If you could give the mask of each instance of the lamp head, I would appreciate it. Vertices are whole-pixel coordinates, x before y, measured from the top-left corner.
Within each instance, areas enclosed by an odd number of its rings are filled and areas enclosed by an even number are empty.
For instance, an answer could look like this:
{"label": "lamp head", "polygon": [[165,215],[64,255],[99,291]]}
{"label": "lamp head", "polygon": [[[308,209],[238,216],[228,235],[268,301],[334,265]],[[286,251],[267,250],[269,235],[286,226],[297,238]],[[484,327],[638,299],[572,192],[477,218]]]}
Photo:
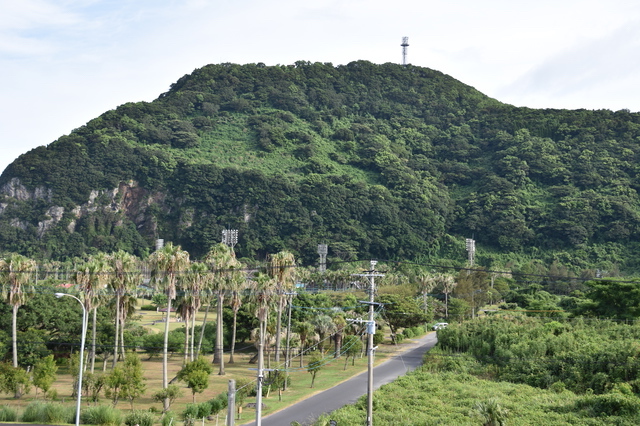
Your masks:
{"label": "lamp head", "polygon": [[64,296],[66,294],[64,293],[54,293],[54,294],[56,298],[60,298]]}

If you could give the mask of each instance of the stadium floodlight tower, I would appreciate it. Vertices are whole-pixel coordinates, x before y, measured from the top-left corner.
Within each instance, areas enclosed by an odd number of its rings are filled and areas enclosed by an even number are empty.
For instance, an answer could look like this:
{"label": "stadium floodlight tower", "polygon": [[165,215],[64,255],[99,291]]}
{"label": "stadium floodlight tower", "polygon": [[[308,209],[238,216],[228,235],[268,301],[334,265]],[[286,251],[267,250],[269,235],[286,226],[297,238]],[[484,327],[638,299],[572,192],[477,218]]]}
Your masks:
{"label": "stadium floodlight tower", "polygon": [[317,251],[320,257],[319,264],[319,271],[323,274],[326,270],[326,259],[328,252],[328,245],[326,244],[319,244],[318,247],[318,251]]}
{"label": "stadium floodlight tower", "polygon": [[226,230],[222,230],[222,243],[223,243],[232,248],[237,244],[238,240],[238,230],[236,229],[224,229]]}
{"label": "stadium floodlight tower", "polygon": [[409,45],[408,41],[408,37],[403,37],[401,47],[402,45],[402,65],[405,66],[407,65],[407,48]]}

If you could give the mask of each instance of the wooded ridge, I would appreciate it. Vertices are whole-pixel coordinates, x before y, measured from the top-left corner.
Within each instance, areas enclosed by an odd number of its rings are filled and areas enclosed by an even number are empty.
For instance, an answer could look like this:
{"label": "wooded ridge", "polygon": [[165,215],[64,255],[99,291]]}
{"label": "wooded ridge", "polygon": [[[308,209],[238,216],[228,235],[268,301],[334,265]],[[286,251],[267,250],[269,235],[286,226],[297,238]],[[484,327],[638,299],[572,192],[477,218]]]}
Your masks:
{"label": "wooded ridge", "polygon": [[518,108],[490,98],[451,77],[427,68],[358,61],[339,66],[301,61],[289,66],[219,64],[205,66],[181,78],[153,102],[128,103],[105,113],[54,142],[18,157],[0,176],[0,246],[2,250],[62,260],[98,251],[110,252],[122,249],[143,257],[152,249],[155,237],[179,243],[197,259],[220,239],[222,228],[239,229],[238,257],[258,258],[287,248],[305,264],[315,262],[318,243],[328,243],[330,260],[349,260],[366,258],[428,260],[465,264],[464,238],[475,237],[478,249],[475,262],[487,267],[536,258],[548,264],[558,262],[577,271],[589,268],[637,272],[640,226],[638,163],[640,132],[640,114],[623,111],[562,110]]}

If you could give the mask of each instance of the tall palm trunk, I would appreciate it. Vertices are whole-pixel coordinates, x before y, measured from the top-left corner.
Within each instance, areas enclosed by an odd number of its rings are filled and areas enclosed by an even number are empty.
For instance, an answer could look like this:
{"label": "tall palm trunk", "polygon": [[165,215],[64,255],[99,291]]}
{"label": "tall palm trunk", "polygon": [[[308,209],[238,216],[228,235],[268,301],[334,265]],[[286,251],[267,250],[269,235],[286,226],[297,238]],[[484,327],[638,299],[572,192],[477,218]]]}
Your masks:
{"label": "tall palm trunk", "polygon": [[285,296],[279,295],[277,310],[276,336],[275,337],[275,360],[276,364],[280,364],[281,335],[281,329],[282,323],[281,325],[282,313],[282,298]]}
{"label": "tall palm trunk", "polygon": [[190,335],[189,324],[188,318],[182,318],[185,323],[185,335],[184,348],[183,365],[186,365],[189,360],[189,339]]}
{"label": "tall palm trunk", "polygon": [[234,363],[234,355],[236,338],[237,324],[237,315],[238,309],[234,307],[233,312],[232,336],[231,341],[230,356],[229,363],[232,364]]}
{"label": "tall palm trunk", "polygon": [[96,352],[96,343],[97,321],[97,307],[93,308],[92,323],[92,335],[91,352],[91,356],[90,373],[94,373],[95,362]]}
{"label": "tall palm trunk", "polygon": [[[170,315],[172,300],[169,296],[167,303],[167,310],[165,318],[165,329],[164,333],[163,354],[163,389],[166,389],[168,386],[168,348],[169,326]],[[163,412],[167,412],[169,409],[169,399],[168,397],[163,400]]]}
{"label": "tall palm trunk", "polygon": [[190,353],[190,360],[192,363],[195,359],[194,353],[195,333],[195,329],[196,317],[195,312],[192,316],[191,321],[191,332]]}
{"label": "tall palm trunk", "polygon": [[208,315],[210,307],[210,304],[208,304],[205,313],[202,324],[199,340],[195,357],[196,358],[199,356],[203,339],[204,334]]}
{"label": "tall palm trunk", "polygon": [[214,363],[219,363],[220,366],[218,375],[225,375],[223,352],[223,309],[224,294],[220,290],[217,295],[217,316],[216,341],[214,357]]}
{"label": "tall palm trunk", "polygon": [[115,327],[115,339],[113,356],[114,356],[112,364],[112,368],[116,367],[118,356],[119,335],[120,317],[120,296],[118,292],[116,292],[116,304]]}
{"label": "tall palm trunk", "polygon": [[12,308],[12,339],[13,361],[13,367],[18,369],[18,364],[17,341],[17,318],[18,306],[16,303]]}

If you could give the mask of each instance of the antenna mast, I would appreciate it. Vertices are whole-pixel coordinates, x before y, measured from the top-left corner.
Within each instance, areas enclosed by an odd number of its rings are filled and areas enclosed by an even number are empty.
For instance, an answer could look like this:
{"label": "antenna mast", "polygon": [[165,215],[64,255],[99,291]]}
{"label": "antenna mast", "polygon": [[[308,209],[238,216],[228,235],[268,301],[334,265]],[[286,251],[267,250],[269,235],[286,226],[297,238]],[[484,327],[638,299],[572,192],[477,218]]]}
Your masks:
{"label": "antenna mast", "polygon": [[403,37],[401,47],[402,45],[402,65],[405,66],[407,65],[406,58],[407,60],[407,48],[409,45],[408,41],[408,37]]}

